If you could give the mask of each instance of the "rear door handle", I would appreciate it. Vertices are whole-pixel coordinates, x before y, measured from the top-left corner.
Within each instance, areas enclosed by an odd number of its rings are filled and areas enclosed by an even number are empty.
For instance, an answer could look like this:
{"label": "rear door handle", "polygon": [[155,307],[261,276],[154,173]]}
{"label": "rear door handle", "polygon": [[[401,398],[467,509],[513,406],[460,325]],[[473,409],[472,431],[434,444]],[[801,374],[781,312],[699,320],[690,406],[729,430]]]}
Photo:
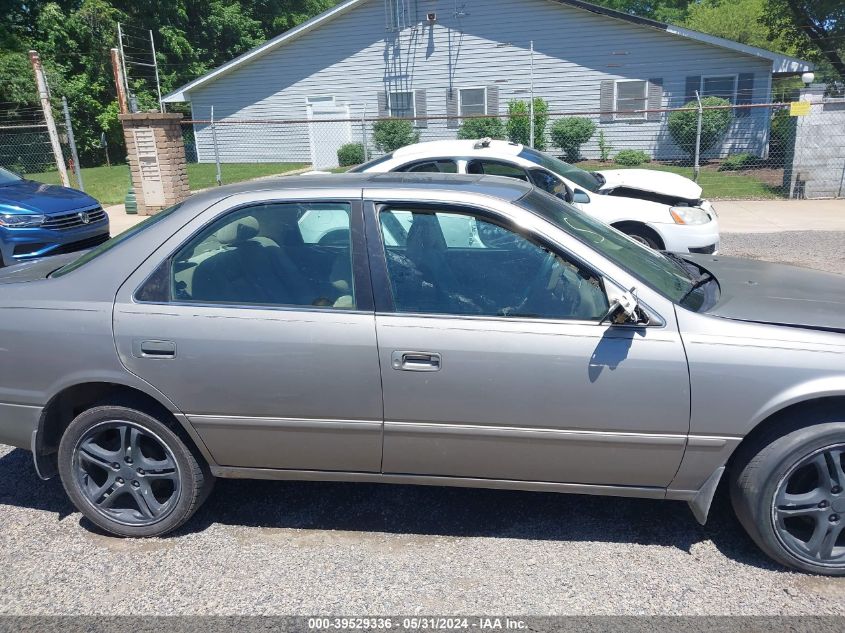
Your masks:
{"label": "rear door handle", "polygon": [[176,357],[176,343],[172,341],[162,340],[141,340],[135,342],[133,352],[136,357],[143,358],[148,358],[171,359]]}
{"label": "rear door handle", "polygon": [[407,371],[430,372],[439,371],[442,366],[442,359],[441,354],[430,352],[400,351],[394,351],[391,358],[391,362],[393,369],[401,371]]}

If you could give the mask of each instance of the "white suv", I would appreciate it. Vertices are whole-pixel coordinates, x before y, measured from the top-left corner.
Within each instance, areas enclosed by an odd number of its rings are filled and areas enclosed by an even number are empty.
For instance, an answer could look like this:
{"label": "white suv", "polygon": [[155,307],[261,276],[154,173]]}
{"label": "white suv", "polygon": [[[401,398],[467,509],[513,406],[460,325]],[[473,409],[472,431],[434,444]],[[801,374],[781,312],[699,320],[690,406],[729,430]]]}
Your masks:
{"label": "white suv", "polygon": [[468,140],[436,141],[407,146],[351,170],[355,172],[429,172],[500,175],[529,181],[541,188],[562,198],[652,248],[671,251],[710,254],[718,251],[720,238],[717,215],[709,201],[701,199],[702,189],[692,180],[673,173],[643,169],[628,169],[588,172],[553,157],[520,144],[484,139],[479,141]]}

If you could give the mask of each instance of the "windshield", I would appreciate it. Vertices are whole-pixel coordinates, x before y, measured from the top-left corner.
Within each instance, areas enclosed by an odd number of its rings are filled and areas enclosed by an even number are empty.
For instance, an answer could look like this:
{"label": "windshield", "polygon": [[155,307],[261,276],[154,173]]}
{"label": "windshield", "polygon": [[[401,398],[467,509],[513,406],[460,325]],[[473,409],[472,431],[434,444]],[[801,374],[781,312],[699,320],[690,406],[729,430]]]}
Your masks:
{"label": "windshield", "polygon": [[79,258],[60,268],[53,272],[50,277],[60,277],[74,271],[107,252],[113,248],[139,234],[167,217],[181,207],[181,203],[163,210],[136,225],[128,229],[93,249],[88,251]]}
{"label": "windshield", "polygon": [[542,217],[591,247],[674,302],[693,310],[699,309],[704,301],[704,291],[695,285],[702,276],[693,272],[694,266],[678,257],[666,255],[642,245],[596,219],[581,212],[557,198],[535,189],[518,201],[518,205]]}
{"label": "windshield", "polygon": [[533,149],[525,148],[519,153],[519,157],[525,159],[543,167],[573,182],[590,192],[594,193],[598,192],[601,185],[600,181],[591,173],[569,164],[552,156],[543,153]]}
{"label": "windshield", "polygon": [[0,167],[0,185],[10,184],[11,183],[18,182],[23,179],[12,172],[4,168]]}

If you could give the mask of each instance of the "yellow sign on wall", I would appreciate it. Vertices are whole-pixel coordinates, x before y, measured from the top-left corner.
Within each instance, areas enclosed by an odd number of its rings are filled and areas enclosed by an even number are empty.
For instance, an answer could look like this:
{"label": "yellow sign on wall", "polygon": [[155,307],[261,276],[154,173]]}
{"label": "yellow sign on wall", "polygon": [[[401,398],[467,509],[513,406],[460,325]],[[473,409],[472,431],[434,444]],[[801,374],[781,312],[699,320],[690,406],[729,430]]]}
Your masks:
{"label": "yellow sign on wall", "polygon": [[795,102],[790,102],[790,116],[805,116],[810,114],[811,110],[811,103],[808,101],[799,101]]}

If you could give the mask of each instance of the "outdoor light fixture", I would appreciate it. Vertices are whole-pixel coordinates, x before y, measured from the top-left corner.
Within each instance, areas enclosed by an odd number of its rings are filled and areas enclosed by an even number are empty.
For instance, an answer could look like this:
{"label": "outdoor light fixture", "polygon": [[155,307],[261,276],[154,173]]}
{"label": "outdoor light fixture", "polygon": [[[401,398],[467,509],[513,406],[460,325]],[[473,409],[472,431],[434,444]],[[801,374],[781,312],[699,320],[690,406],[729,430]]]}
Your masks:
{"label": "outdoor light fixture", "polygon": [[812,72],[806,72],[801,75],[801,79],[804,84],[808,86],[813,82],[815,78],[815,74]]}

